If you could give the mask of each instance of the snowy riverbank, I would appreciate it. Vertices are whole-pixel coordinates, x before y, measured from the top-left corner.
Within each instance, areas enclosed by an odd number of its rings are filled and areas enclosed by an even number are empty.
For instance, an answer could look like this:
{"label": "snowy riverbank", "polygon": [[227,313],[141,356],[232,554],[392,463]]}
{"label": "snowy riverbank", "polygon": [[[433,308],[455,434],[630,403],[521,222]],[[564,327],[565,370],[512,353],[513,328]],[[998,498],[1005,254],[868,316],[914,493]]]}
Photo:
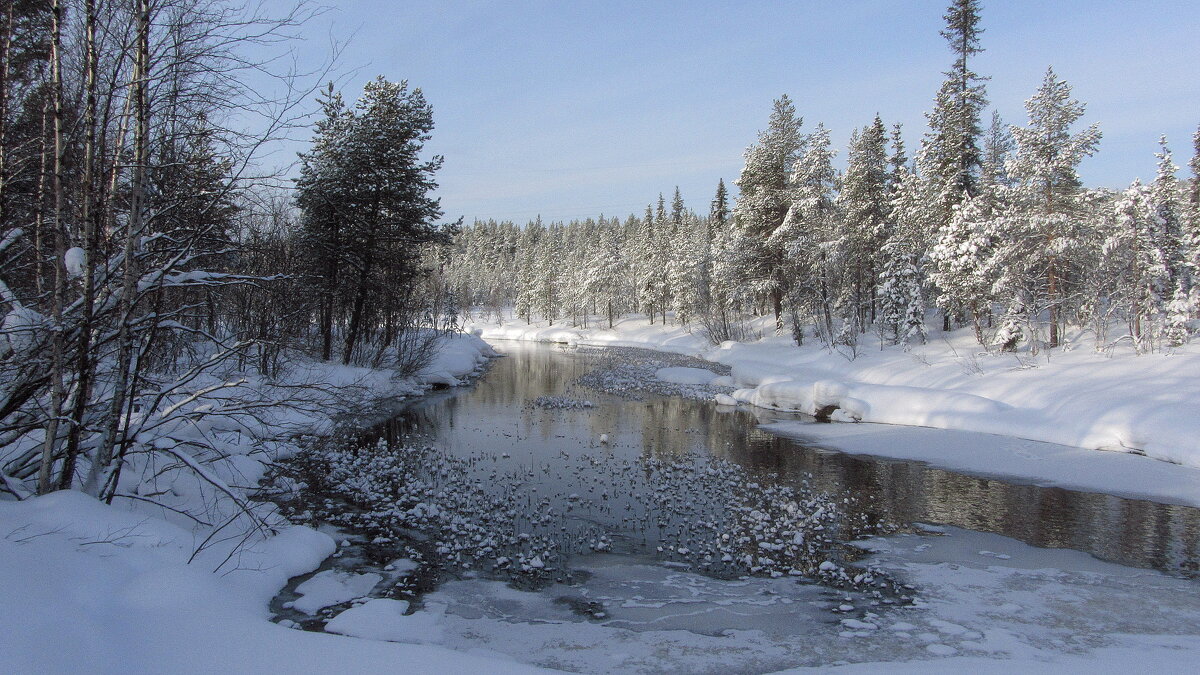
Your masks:
{"label": "snowy riverbank", "polygon": [[[131,490],[166,507],[136,498],[117,499],[111,507],[73,490],[18,501],[0,501],[0,579],[5,580],[0,612],[0,647],[6,672],[186,673],[231,672],[378,672],[444,670],[455,672],[529,672],[531,668],[436,647],[363,641],[291,629],[269,622],[268,602],[290,578],[313,570],[337,548],[330,535],[287,523],[270,503],[253,503],[258,521],[275,531],[268,535],[238,519],[221,529],[233,506],[229,500],[245,501],[270,463],[296,449],[284,440],[256,443],[231,441],[223,445],[227,456],[205,464],[229,495],[220,495],[187,471],[167,468],[153,477],[155,492]],[[477,372],[493,351],[474,335],[444,337],[433,360],[416,378],[397,378],[391,371],[313,362],[290,364],[282,381],[270,385],[248,381],[242,387],[256,386],[267,399],[274,387],[301,388],[311,396],[307,406],[261,416],[269,428],[253,430],[259,436],[328,431],[337,408],[330,399],[322,409],[320,397],[355,391],[364,400],[418,395],[436,383],[455,384]]]}
{"label": "snowy riverbank", "polygon": [[683,326],[651,325],[641,317],[626,317],[610,329],[586,329],[519,321],[475,323],[467,326],[486,339],[532,340],[607,346],[632,346],[689,354],[731,366],[735,400],[770,409],[814,413],[833,410],[834,419],[982,432],[1095,450],[1130,452],[1200,469],[1200,345],[1192,344],[1168,353],[1136,355],[1126,347],[1099,354],[1084,336],[1074,336],[1072,348],[1046,351],[1035,357],[1027,353],[990,354],[983,351],[969,329],[931,334],[929,344],[908,348],[861,345],[855,359],[812,343],[797,348],[788,337],[770,337],[751,343],[728,342],[715,347]]}

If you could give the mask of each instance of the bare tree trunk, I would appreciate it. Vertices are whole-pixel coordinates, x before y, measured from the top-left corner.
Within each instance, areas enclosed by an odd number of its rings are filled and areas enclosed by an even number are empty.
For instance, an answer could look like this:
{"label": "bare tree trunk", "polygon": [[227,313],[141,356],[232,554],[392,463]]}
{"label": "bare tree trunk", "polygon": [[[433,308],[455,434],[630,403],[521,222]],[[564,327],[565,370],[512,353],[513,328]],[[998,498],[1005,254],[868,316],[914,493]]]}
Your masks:
{"label": "bare tree trunk", "polygon": [[94,170],[96,135],[96,74],[98,63],[95,36],[95,0],[85,0],[85,84],[86,100],[84,114],[85,140],[81,201],[82,247],[83,251],[82,300],[76,367],[76,390],[63,468],[59,485],[60,489],[69,489],[72,483],[84,425],[87,406],[90,399],[93,377],[93,365],[91,356],[91,339],[95,294],[94,263],[97,251],[94,200]]}
{"label": "bare tree trunk", "polygon": [[7,207],[8,167],[7,122],[8,108],[7,104],[8,98],[10,74],[10,58],[13,35],[14,2],[8,2],[6,11],[1,19],[3,23],[0,34],[0,228],[7,230],[4,226],[8,213]]}
{"label": "bare tree trunk", "polygon": [[106,426],[85,486],[88,492],[95,495],[101,488],[101,476],[109,470],[126,405],[126,395],[129,385],[133,345],[131,323],[136,285],[134,245],[143,228],[145,215],[145,187],[148,158],[149,111],[148,95],[150,0],[139,0],[137,22],[137,38],[133,79],[135,127],[134,141],[135,149],[130,206],[127,220],[124,245],[122,290],[120,298],[118,341],[117,373],[114,379],[112,399]]}
{"label": "bare tree trunk", "polygon": [[1048,347],[1053,348],[1058,346],[1060,341],[1059,331],[1058,278],[1055,259],[1051,257],[1047,269],[1047,289],[1049,305],[1049,340]]}
{"label": "bare tree trunk", "polygon": [[343,364],[349,364],[352,357],[352,353],[362,328],[362,322],[368,290],[370,276],[373,265],[373,256],[375,245],[374,237],[369,237],[365,246],[365,256],[360,274],[351,316],[347,332],[342,360]]}
{"label": "bare tree trunk", "polygon": [[36,197],[34,231],[34,268],[36,292],[39,297],[39,302],[44,293],[44,282],[45,276],[43,254],[44,255],[46,186],[48,142],[47,141],[49,121],[49,101],[43,103],[42,123],[40,140],[41,144],[39,163],[39,176]]}
{"label": "bare tree trunk", "polygon": [[54,285],[52,303],[51,368],[51,385],[50,408],[38,478],[38,493],[45,494],[52,490],[51,475],[58,449],[60,420],[66,395],[64,382],[65,356],[63,313],[66,292],[67,272],[65,265],[67,246],[63,220],[64,208],[63,164],[65,147],[63,136],[63,118],[62,47],[62,0],[52,0],[52,36],[50,56],[52,77],[51,88],[53,111],[53,183],[54,215],[53,219],[55,248],[54,269]]}

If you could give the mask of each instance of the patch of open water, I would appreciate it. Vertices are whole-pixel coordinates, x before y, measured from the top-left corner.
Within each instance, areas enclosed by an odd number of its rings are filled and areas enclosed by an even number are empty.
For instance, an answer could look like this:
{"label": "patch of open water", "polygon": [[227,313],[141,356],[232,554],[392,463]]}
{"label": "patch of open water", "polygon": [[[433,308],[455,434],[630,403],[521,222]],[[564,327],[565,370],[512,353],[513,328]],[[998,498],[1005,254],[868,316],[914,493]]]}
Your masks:
{"label": "patch of open water", "polygon": [[[854,495],[857,506],[870,521],[903,524],[915,522],[935,523],[1004,535],[1038,547],[1076,549],[1119,564],[1170,571],[1193,572],[1200,568],[1200,510],[1191,507],[965,475],[915,462],[849,454],[807,446],[759,429],[758,424],[781,420],[813,420],[801,415],[719,406],[707,400],[639,393],[639,400],[605,394],[579,386],[576,381],[614,358],[640,358],[667,365],[697,365],[687,357],[636,350],[602,350],[520,342],[499,342],[499,350],[508,355],[496,362],[486,376],[470,388],[449,390],[421,401],[381,427],[382,434],[392,442],[418,434],[448,454],[466,456],[480,452],[495,454],[499,464],[543,469],[584,453],[621,460],[643,457],[682,458],[696,452],[731,461],[753,472],[767,472],[796,480],[807,479],[819,492]],[[593,407],[577,409],[531,407],[527,402],[542,396],[592,401]],[[721,375],[720,365],[703,363]]]}

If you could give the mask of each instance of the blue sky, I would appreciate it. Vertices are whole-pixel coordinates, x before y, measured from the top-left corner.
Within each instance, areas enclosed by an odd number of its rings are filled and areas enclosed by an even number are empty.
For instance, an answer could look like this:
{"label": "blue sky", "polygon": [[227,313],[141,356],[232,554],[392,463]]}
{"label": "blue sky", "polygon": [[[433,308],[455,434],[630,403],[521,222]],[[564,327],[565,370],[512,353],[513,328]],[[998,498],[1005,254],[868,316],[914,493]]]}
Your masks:
{"label": "blue sky", "polygon": [[[338,0],[330,11],[304,28],[315,55],[331,37],[347,43],[341,61],[341,85],[348,99],[355,99],[365,81],[380,74],[421,88],[432,105],[437,127],[427,148],[446,157],[439,190],[447,218],[566,219],[637,212],[678,185],[690,208],[705,213],[719,177],[731,184],[740,170],[742,153],[765,124],[773,98],[787,92],[810,130],[820,121],[830,128],[843,160],[849,133],[880,114],[886,123],[902,122],[911,155],[924,131],[924,117],[952,57],[939,33],[947,0],[868,0],[768,2],[621,2],[617,1],[501,2]],[[1074,87],[1075,96],[1089,105],[1085,123],[1098,122],[1104,134],[1099,153],[1080,169],[1087,184],[1120,187],[1137,177],[1153,178],[1158,135],[1166,134],[1181,166],[1191,157],[1191,136],[1200,122],[1200,1],[983,0],[984,52],[974,62],[975,71],[990,77],[988,97],[1007,122],[1024,124],[1023,101],[1034,92],[1049,64]]]}

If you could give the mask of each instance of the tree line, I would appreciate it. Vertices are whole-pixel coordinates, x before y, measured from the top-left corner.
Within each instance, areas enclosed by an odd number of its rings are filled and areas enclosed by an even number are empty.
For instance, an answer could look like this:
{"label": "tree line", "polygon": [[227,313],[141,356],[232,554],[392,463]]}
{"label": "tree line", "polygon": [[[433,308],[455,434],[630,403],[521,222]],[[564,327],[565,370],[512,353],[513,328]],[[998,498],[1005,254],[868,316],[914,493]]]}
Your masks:
{"label": "tree line", "polygon": [[705,215],[686,209],[677,188],[668,211],[662,196],[641,215],[551,224],[478,222],[462,231],[446,267],[449,283],[463,309],[495,313],[510,305],[521,318],[585,323],[597,315],[611,322],[623,312],[640,312],[655,320],[699,325],[714,342],[749,337],[747,318],[772,316],[777,331],[854,352],[868,333],[893,344],[925,341],[928,314],[936,309],[944,330],[971,325],[980,344],[999,349],[1059,347],[1068,326],[1092,330],[1101,346],[1128,338],[1140,352],[1180,345],[1195,331],[1200,309],[1200,128],[1192,139],[1191,178],[1183,179],[1163,138],[1154,181],[1118,191],[1084,187],[1077,171],[1081,161],[1097,152],[1102,134],[1096,125],[1082,126],[1085,107],[1051,67],[1026,105],[1027,123],[1007,126],[994,111],[985,125],[986,78],[972,71],[973,58],[982,51],[979,2],[953,0],[944,16],[943,35],[954,57],[927,117],[928,127],[913,158],[908,156],[900,125],[887,126],[879,117],[851,134],[844,171],[836,170],[828,129],[819,124],[809,132],[787,95],[775,101],[765,130],[746,151],[734,205],[722,181]]}

